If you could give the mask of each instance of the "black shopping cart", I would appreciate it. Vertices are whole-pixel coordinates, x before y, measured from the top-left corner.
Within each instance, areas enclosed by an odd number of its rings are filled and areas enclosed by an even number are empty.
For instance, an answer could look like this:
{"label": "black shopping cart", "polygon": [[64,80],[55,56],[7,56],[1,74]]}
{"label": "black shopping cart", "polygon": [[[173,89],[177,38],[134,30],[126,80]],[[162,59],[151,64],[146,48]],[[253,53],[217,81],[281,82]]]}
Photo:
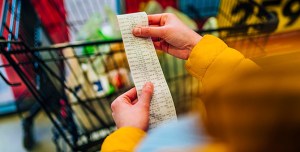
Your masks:
{"label": "black shopping cart", "polygon": [[[115,125],[111,116],[110,103],[119,95],[133,86],[130,73],[121,39],[79,41],[67,43],[49,45],[41,47],[27,42],[31,38],[26,33],[26,22],[22,22],[22,18],[28,18],[28,16],[22,16],[16,8],[20,7],[24,2],[20,0],[4,0],[6,13],[2,14],[1,27],[1,33],[5,33],[0,43],[1,51],[1,55],[7,62],[7,64],[0,65],[0,68],[12,68],[22,81],[51,121],[53,125],[53,140],[56,145],[58,151],[94,151],[99,150],[101,144],[105,137],[115,130]],[[219,5],[213,10],[218,9],[218,17],[223,26],[198,31],[202,34],[212,33],[217,35],[224,40],[231,46],[235,46],[248,49],[241,49],[246,56],[253,56],[259,54],[263,54],[263,50],[269,35],[277,25],[277,21],[272,14],[268,13],[259,5],[253,1],[220,1]],[[184,61],[172,58],[171,56],[158,52],[159,59],[173,97],[178,114],[185,113],[193,105],[193,101],[199,100],[198,94],[201,89],[197,80],[188,75],[184,68]],[[233,18],[231,13],[246,11],[237,6],[237,10],[229,11],[222,9],[231,3],[231,5],[242,6],[248,5],[258,13],[252,14],[246,18]],[[47,27],[67,26],[72,30],[78,31],[87,20],[67,20]],[[79,5],[74,2],[74,8],[72,13],[86,13],[81,16],[92,16],[94,11],[88,11],[91,1]],[[49,0],[50,7],[57,8],[57,12],[61,11],[61,7],[56,7],[56,2]],[[4,77],[3,77],[9,85],[16,85],[10,82]],[[18,32],[20,27],[23,31],[20,35]],[[71,33],[61,33],[62,37]],[[197,10],[190,8],[195,14]]]}

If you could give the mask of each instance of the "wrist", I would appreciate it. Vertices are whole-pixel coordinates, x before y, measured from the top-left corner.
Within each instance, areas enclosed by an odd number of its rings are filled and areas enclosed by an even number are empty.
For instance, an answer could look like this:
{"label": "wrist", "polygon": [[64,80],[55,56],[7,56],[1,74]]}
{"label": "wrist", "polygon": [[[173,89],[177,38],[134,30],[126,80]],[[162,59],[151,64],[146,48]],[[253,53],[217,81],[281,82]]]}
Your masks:
{"label": "wrist", "polygon": [[146,133],[148,132],[138,127],[132,126],[123,126],[117,129],[120,130],[134,130],[138,131],[142,133]]}
{"label": "wrist", "polygon": [[148,124],[146,125],[139,125],[144,123],[141,122],[140,124],[133,124],[135,123],[131,124],[133,123],[125,124],[117,125],[117,128],[134,128],[142,130],[146,132],[147,132],[149,125]]}
{"label": "wrist", "polygon": [[188,47],[189,52],[191,52],[195,46],[199,43],[202,38],[202,36],[196,33],[193,34],[195,35],[191,38],[191,42],[189,46]]}

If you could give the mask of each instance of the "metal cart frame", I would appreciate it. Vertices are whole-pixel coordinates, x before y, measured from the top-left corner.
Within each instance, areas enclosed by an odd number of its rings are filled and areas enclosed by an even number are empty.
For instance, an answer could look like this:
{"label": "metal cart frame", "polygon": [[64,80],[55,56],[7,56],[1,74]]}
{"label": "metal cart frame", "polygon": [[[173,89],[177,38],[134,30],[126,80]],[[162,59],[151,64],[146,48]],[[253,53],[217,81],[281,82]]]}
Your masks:
{"label": "metal cart frame", "polygon": [[[49,46],[47,47],[35,47],[29,46],[23,40],[18,37],[19,20],[20,16],[18,9],[21,5],[21,0],[5,0],[6,4],[1,19],[1,34],[4,30],[9,34],[0,41],[0,54],[7,60],[8,64],[0,65],[0,68],[12,67],[50,119],[54,127],[53,129],[54,141],[57,146],[57,151],[91,151],[99,149],[101,144],[105,137],[115,129],[110,113],[109,105],[116,97],[133,86],[132,82],[120,87],[115,87],[114,93],[106,93],[103,95],[91,95],[88,91],[84,90],[79,94],[77,88],[69,85],[66,75],[67,70],[74,76],[74,81],[83,86],[87,81],[89,85],[93,84],[86,71],[81,65],[91,65],[91,71],[97,72],[97,68],[94,64],[95,59],[100,59],[107,74],[112,70],[116,70],[117,75],[120,75],[122,69],[127,69],[128,79],[130,76],[129,69],[125,58],[116,59],[115,55],[119,54],[124,55],[124,49],[121,44],[122,40],[113,40],[70,43]],[[250,4],[259,10],[259,16],[255,22],[250,24],[246,22],[237,24],[233,23],[227,27],[202,31],[197,31],[201,34],[214,32],[218,32],[220,37],[231,44],[235,44],[241,41],[245,41],[250,43],[260,51],[262,51],[270,33],[277,27],[278,21],[275,16],[269,13],[263,8],[252,0],[248,0]],[[186,100],[193,100],[199,90],[194,91],[198,86],[197,82],[184,71],[178,72],[184,68],[184,61],[180,61],[175,59],[169,60],[167,55],[158,55],[175,102],[176,108],[186,111],[190,105],[180,102]],[[104,46],[112,47],[112,45],[118,45],[117,51],[106,53],[98,52],[94,54],[84,54],[78,53],[78,50],[88,47],[94,47],[98,48]],[[1,78],[10,86],[17,86],[21,83],[12,83],[1,74]],[[230,20],[229,14],[221,9],[218,12]],[[10,25],[8,25],[6,11],[16,15],[10,16]],[[76,70],[70,62],[72,60],[76,61],[79,66]],[[76,72],[80,71],[82,78],[78,78]],[[40,80],[36,81],[33,77],[40,75]],[[185,88],[179,89],[182,84],[192,89]],[[39,83],[47,84],[47,86],[40,86]],[[80,117],[85,115],[85,121]],[[258,43],[256,39],[262,39]],[[111,77],[107,76],[110,82]],[[45,58],[43,54],[48,54]],[[77,113],[81,110],[80,115]]]}

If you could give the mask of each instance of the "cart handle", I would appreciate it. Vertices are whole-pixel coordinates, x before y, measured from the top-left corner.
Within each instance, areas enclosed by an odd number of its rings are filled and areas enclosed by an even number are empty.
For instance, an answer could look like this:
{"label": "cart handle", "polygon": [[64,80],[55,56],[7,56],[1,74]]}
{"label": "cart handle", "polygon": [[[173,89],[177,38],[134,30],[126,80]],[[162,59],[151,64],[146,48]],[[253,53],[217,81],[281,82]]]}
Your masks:
{"label": "cart handle", "polygon": [[6,84],[13,87],[19,86],[22,84],[19,82],[15,83],[9,82],[7,78],[3,77],[5,76],[0,72],[0,76],[4,81]]}

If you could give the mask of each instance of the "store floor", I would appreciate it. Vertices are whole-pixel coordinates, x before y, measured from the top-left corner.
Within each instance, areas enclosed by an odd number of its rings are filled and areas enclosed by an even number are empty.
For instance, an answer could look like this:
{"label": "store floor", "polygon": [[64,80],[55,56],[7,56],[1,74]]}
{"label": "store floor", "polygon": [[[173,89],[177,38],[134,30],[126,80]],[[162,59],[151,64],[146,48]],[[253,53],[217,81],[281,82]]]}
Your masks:
{"label": "store floor", "polygon": [[[23,148],[22,142],[23,134],[21,125],[21,121],[17,115],[10,115],[12,116],[1,117],[0,120],[0,151],[3,152],[26,152],[26,149]],[[55,151],[55,147],[51,139],[52,138],[51,129],[52,126],[48,118],[42,113],[40,113],[35,121],[35,129],[34,127],[35,138],[37,142],[36,146],[32,150],[32,152],[51,152]]]}

